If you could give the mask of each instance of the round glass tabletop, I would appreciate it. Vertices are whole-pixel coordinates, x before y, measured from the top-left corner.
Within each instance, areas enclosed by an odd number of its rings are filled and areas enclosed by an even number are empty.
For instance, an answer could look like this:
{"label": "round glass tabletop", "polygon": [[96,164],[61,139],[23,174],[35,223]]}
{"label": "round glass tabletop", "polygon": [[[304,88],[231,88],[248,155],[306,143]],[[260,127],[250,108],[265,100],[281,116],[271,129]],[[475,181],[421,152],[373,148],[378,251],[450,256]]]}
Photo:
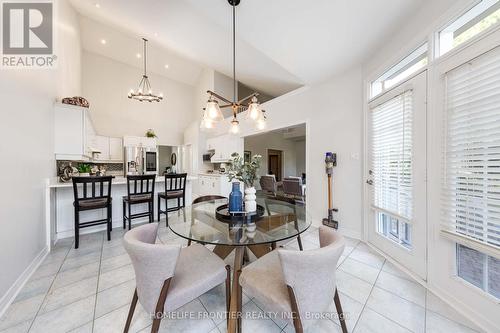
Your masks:
{"label": "round glass tabletop", "polygon": [[169,228],[179,236],[197,242],[209,244],[232,246],[243,246],[273,243],[295,237],[308,229],[311,224],[311,220],[303,204],[287,198],[277,198],[258,195],[256,200],[261,214],[258,218],[243,217],[230,220],[216,213],[216,211],[223,212],[227,199],[205,201],[179,210],[169,216]]}

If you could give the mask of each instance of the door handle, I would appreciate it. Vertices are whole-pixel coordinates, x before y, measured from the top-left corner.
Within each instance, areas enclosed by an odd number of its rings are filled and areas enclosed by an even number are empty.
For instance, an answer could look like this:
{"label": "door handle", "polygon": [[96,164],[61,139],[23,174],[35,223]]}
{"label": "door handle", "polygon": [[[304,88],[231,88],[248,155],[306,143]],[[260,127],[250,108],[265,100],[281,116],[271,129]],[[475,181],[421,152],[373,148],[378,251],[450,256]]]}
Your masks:
{"label": "door handle", "polygon": [[365,182],[369,185],[373,185],[374,181],[373,183],[373,180],[369,179],[371,180],[368,180]]}

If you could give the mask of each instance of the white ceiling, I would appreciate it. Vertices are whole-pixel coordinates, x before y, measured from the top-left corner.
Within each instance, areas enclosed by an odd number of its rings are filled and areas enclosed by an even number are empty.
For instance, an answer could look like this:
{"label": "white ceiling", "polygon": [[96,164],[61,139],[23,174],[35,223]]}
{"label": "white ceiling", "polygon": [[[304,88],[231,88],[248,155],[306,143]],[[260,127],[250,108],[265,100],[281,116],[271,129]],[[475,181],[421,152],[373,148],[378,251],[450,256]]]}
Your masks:
{"label": "white ceiling", "polygon": [[[318,0],[314,1],[300,0],[243,0],[237,8],[237,77],[244,84],[276,96],[294,89],[302,85],[320,82],[368,58],[425,0]],[[104,48],[99,44],[103,34],[107,33],[115,38],[112,30],[83,19],[82,29],[85,49],[112,57],[127,57],[132,48],[140,53],[140,36],[147,36],[159,48],[159,61],[168,60],[172,78],[184,77],[181,81],[192,84],[192,76],[204,66],[215,69],[227,75],[232,76],[231,27],[231,6],[224,0],[71,0],[76,9],[83,15],[128,33],[130,40],[123,40],[121,46]],[[110,38],[108,46],[115,42]],[[139,60],[128,59],[127,63]],[[150,61],[154,61],[152,52]]]}

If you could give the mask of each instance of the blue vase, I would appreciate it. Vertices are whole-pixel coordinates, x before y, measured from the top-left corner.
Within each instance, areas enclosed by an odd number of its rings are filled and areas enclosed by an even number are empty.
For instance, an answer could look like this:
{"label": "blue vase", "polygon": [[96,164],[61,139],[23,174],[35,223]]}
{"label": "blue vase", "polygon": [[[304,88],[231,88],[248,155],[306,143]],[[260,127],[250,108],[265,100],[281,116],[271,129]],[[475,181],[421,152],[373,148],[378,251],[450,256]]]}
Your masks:
{"label": "blue vase", "polygon": [[237,212],[242,212],[243,210],[243,196],[241,191],[240,190],[240,184],[239,182],[236,182],[232,183],[232,191],[229,196],[229,211],[230,213]]}

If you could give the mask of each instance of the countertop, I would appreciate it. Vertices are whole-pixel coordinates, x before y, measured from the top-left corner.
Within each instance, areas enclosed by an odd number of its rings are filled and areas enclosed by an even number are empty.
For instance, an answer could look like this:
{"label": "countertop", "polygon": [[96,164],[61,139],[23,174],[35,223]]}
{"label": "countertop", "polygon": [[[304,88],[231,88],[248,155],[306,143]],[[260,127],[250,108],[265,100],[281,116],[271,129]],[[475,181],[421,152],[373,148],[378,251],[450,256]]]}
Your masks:
{"label": "countertop", "polygon": [[200,173],[197,175],[202,176],[212,176],[217,177],[228,176],[228,174],[226,173],[221,174],[223,173],[221,173],[216,172],[212,173]]}
{"label": "countertop", "polygon": [[[73,186],[71,181],[69,182],[61,182],[58,177],[52,177],[49,181],[48,187],[51,188],[60,188],[71,187]],[[123,185],[127,183],[126,177],[120,176],[115,176],[115,177],[112,181],[113,186],[114,185]],[[161,176],[157,176],[156,181],[157,183],[161,183],[164,182],[165,177]],[[198,179],[198,177],[196,176],[188,175],[187,177],[187,181],[192,181]]]}

